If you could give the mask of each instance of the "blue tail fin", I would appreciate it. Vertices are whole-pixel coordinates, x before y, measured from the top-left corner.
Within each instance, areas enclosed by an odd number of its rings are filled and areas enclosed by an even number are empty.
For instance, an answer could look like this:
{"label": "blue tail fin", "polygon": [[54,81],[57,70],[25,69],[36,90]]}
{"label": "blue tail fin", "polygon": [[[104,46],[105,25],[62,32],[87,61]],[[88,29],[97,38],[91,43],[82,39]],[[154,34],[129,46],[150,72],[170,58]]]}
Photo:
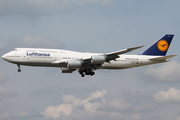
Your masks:
{"label": "blue tail fin", "polygon": [[142,55],[146,55],[161,56],[165,56],[167,52],[172,40],[174,35],[167,34],[164,36],[154,44],[142,53]]}

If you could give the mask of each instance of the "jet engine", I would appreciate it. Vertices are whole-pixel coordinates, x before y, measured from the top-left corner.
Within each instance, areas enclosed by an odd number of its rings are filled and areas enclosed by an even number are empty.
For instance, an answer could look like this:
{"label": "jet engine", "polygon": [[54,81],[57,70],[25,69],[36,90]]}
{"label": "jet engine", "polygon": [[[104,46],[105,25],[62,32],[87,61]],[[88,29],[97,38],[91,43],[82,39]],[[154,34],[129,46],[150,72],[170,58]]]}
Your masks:
{"label": "jet engine", "polygon": [[72,61],[68,61],[67,66],[69,68],[80,68],[82,64],[83,63],[79,60],[70,60]]}
{"label": "jet engine", "polygon": [[76,69],[65,68],[61,68],[62,71],[60,72],[65,73],[71,73]]}
{"label": "jet engine", "polygon": [[106,58],[106,56],[104,55],[101,55],[97,56],[92,56],[91,59],[91,63],[94,64],[103,64],[105,62]]}

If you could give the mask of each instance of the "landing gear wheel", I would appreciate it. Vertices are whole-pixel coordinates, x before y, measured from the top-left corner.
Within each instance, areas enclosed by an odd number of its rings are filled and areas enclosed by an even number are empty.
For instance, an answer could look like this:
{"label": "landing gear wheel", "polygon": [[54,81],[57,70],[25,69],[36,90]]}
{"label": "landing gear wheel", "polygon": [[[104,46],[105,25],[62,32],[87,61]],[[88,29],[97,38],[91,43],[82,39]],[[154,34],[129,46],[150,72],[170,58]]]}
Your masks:
{"label": "landing gear wheel", "polygon": [[21,69],[18,69],[18,72],[21,72]]}
{"label": "landing gear wheel", "polygon": [[92,76],[96,73],[92,70],[94,69],[82,69],[84,70],[80,70],[78,71],[82,78],[83,77],[86,75],[88,75]]}
{"label": "landing gear wheel", "polygon": [[83,74],[83,71],[80,71],[79,74]]}
{"label": "landing gear wheel", "polygon": [[81,73],[81,77],[84,77],[86,75],[82,74]]}
{"label": "landing gear wheel", "polygon": [[93,71],[89,74],[92,76],[96,73]]}
{"label": "landing gear wheel", "polygon": [[89,75],[91,74],[87,71],[86,70],[85,75]]}
{"label": "landing gear wheel", "polygon": [[21,72],[20,65],[17,64],[18,68],[18,72]]}

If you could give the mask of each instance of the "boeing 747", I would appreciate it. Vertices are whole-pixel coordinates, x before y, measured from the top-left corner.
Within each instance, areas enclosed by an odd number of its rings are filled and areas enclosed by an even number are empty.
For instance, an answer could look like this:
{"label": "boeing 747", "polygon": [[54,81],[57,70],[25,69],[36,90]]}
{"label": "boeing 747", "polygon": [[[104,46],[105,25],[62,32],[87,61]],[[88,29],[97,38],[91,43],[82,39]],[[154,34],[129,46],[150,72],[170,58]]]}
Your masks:
{"label": "boeing 747", "polygon": [[154,64],[166,62],[168,62],[170,58],[171,58],[177,55],[170,55],[166,56],[166,54],[170,45],[174,35],[168,34],[164,36],[146,50],[141,54],[135,55],[126,55],[124,54],[140,48],[144,46],[142,46],[134,47],[126,49],[108,53],[85,53],[59,49],[51,49],[29,48],[16,48],[12,51],[2,56],[2,58],[6,61],[17,65],[18,67],[18,72],[21,72],[20,66],[22,65],[29,66],[52,67],[56,67],[61,68],[62,73],[72,73],[72,72],[77,70],[83,78],[86,75],[90,75],[92,76],[96,73],[93,71],[100,69],[123,69],[136,67]]}

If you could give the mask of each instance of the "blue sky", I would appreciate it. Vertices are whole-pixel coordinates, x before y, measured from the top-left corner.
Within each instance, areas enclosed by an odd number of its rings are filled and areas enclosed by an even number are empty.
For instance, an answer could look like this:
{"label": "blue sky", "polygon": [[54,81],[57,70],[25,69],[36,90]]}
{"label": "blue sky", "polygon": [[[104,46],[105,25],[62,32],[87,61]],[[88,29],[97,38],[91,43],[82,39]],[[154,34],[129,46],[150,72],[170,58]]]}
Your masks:
{"label": "blue sky", "polygon": [[[6,62],[0,59],[0,119],[5,120],[14,120],[18,119],[29,120],[84,120],[152,120],[170,120],[168,119],[180,120],[180,78],[180,57],[178,56],[173,58],[167,63],[124,70],[102,70],[96,71],[96,76],[81,78],[77,72],[70,74],[62,74],[59,68],[50,68],[28,67],[22,66],[22,73],[17,72],[17,66]],[[179,7],[180,1],[176,0],[150,0],[152,1],[134,0],[56,0],[52,1],[44,0],[21,0],[17,1],[9,0],[0,0],[0,51],[1,56],[16,47],[58,48],[86,52],[110,52],[136,46],[144,45],[146,46],[128,54],[137,54],[141,53],[162,36],[167,33],[175,35],[170,48],[167,54],[179,54],[179,40],[180,22]]]}

